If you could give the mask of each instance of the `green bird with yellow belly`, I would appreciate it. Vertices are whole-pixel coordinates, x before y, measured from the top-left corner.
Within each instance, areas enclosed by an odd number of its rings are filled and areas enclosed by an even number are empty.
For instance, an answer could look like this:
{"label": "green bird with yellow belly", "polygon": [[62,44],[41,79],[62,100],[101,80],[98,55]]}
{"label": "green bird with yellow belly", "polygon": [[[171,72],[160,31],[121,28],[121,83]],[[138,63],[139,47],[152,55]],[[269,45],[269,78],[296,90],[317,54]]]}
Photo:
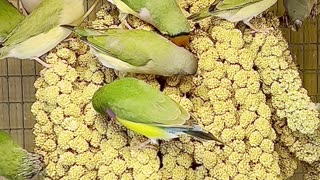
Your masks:
{"label": "green bird with yellow belly", "polygon": [[221,18],[231,22],[235,22],[236,23],[242,21],[252,29],[256,32],[264,32],[270,30],[270,28],[263,29],[259,29],[255,27],[250,22],[251,19],[269,8],[277,2],[277,0],[215,0],[211,5],[205,8],[198,13],[194,14],[187,18],[193,21],[198,21],[203,19],[209,17],[213,16]]}
{"label": "green bird with yellow belly", "polygon": [[143,146],[151,142],[155,142],[159,139],[168,140],[179,137],[180,135],[187,134],[202,140],[214,140],[222,143],[221,141],[210,133],[206,132],[197,125],[186,125],[187,121],[191,118],[190,114],[179,104],[167,96],[143,81],[133,78],[122,78],[100,88],[94,95],[92,101],[93,106],[96,111],[102,114],[107,115],[113,119],[115,119],[128,129],[129,129],[150,139],[141,145]]}

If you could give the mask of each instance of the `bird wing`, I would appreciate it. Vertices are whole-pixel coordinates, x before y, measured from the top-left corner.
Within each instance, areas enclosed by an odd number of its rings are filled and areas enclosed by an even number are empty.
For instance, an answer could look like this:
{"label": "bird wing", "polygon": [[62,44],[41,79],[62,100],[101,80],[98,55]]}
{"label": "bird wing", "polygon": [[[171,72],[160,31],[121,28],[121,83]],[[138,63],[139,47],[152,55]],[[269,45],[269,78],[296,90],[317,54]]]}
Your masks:
{"label": "bird wing", "polygon": [[0,42],[6,38],[10,33],[25,17],[10,3],[6,0],[0,0],[0,8],[1,6],[0,15],[0,23],[1,21],[0,30]]}
{"label": "bird wing", "polygon": [[59,23],[61,12],[62,14],[63,7],[63,3],[59,0],[47,0],[45,1],[39,5],[39,7],[23,20],[12,32],[6,40],[3,45],[8,46],[18,44],[32,37],[49,31],[53,28],[58,26],[60,22]]}
{"label": "bird wing", "polygon": [[169,97],[165,95],[158,90],[148,85],[144,82],[139,80],[131,83],[123,84],[119,83],[119,86],[113,86],[113,88],[108,90],[109,95],[110,107],[113,112],[120,118],[139,123],[144,123],[158,125],[180,125],[185,124],[186,120],[190,117],[189,113],[184,110],[185,109]]}
{"label": "bird wing", "polygon": [[[173,100],[166,96],[161,94],[154,96],[149,96],[144,93],[140,93],[142,94],[134,96],[117,101],[116,105],[117,105],[121,113],[115,113],[120,114],[119,117],[125,119],[135,122],[151,124],[162,126],[160,125],[177,125],[184,124],[187,118],[180,118],[183,117],[189,117],[183,113],[187,113],[183,109],[179,107],[181,105],[176,104]],[[140,102],[137,106],[137,104],[140,100]]]}
{"label": "bird wing", "polygon": [[153,60],[149,53],[147,53],[151,47],[146,47],[146,44],[141,41],[145,41],[149,40],[135,32],[131,31],[125,31],[121,29],[110,29],[101,35],[87,36],[87,40],[92,47],[106,54],[121,60],[131,65],[136,66],[145,66],[148,62]]}
{"label": "bird wing", "polygon": [[222,0],[222,1],[220,0],[216,6],[216,9],[219,10],[231,10],[240,8],[256,2],[260,1],[262,0]]}

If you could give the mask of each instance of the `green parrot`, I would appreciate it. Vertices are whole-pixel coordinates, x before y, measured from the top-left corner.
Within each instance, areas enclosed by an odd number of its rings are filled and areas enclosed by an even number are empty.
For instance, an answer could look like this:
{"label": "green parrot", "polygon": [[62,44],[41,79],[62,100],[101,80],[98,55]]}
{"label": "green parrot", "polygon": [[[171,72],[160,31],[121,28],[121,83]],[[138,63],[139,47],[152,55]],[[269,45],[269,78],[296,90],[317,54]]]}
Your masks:
{"label": "green parrot", "polygon": [[37,174],[43,169],[44,165],[42,156],[38,154],[28,152],[24,149],[19,146],[6,132],[0,131],[0,180],[2,176],[11,180],[17,180],[30,179]]}
{"label": "green parrot", "polygon": [[2,48],[0,48],[0,59],[11,57],[21,59],[34,59],[46,67],[50,67],[49,65],[42,61],[39,57],[43,55],[49,51],[70,35],[72,31],[62,27],[59,25],[68,24],[74,24],[78,25],[93,9],[92,7],[96,5],[100,0],[96,0],[96,2],[86,14],[85,13],[84,0],[44,0],[36,9],[19,24],[2,44]]}
{"label": "green parrot", "polygon": [[162,1],[154,0],[107,0],[111,3],[117,6],[120,11],[119,19],[124,23],[128,25],[125,21],[126,16],[129,14],[133,15],[149,23],[157,28],[161,33],[170,35],[171,36],[175,36],[183,34],[188,34],[191,28],[186,18],[180,8],[176,0],[160,0]]}
{"label": "green parrot", "polygon": [[19,0],[20,3],[27,13],[30,14],[34,9],[35,11],[36,7],[44,0]]}
{"label": "green parrot", "polygon": [[9,0],[0,0],[0,42],[2,42],[10,33],[25,17],[25,16],[20,13],[19,10],[15,8],[12,4],[7,1]]}
{"label": "green parrot", "polygon": [[120,11],[119,17],[120,21],[130,29],[131,29],[130,25],[127,23],[126,18],[128,14],[135,16],[142,20],[147,22],[155,27],[163,34],[169,35],[172,39],[171,40],[179,45],[179,44],[184,45],[188,44],[189,38],[188,34],[191,30],[190,24],[188,23],[187,19],[183,13],[176,0],[160,0],[162,1],[156,0],[107,0],[118,7]]}
{"label": "green parrot", "polygon": [[306,20],[309,16],[313,14],[315,15],[317,13],[312,10],[316,10],[317,0],[284,0],[283,3],[284,6],[286,11],[286,15],[288,16],[290,22],[286,24],[289,26],[290,25],[288,24],[293,25],[291,29],[294,31],[297,31],[302,25],[304,20]]}
{"label": "green parrot", "polygon": [[195,137],[201,140],[214,140],[223,143],[210,133],[203,130],[198,125],[192,126],[186,125],[186,121],[191,118],[189,113],[180,105],[169,97],[154,88],[143,81],[135,78],[122,78],[102,87],[96,91],[92,99],[92,105],[97,112],[107,116],[108,114],[111,119],[115,119],[128,129],[145,136],[150,139],[141,145],[143,146],[151,142],[157,142],[158,139],[169,140],[178,137],[183,134],[187,134]]}
{"label": "green parrot", "polygon": [[270,30],[270,28],[264,29],[258,29],[253,26],[250,22],[251,19],[269,8],[277,2],[277,0],[215,0],[210,6],[202,10],[198,13],[192,15],[187,18],[193,21],[198,21],[208,17],[213,16],[228,20],[228,21],[233,22],[238,22],[242,21],[252,29],[256,32],[264,32]]}
{"label": "green parrot", "polygon": [[154,32],[143,30],[127,30],[118,28],[114,29],[108,29],[103,33],[94,30],[68,26],[62,26],[67,28],[72,29],[79,35],[81,36],[81,39],[90,45],[93,52],[104,66],[124,72],[151,74],[166,76],[170,76],[178,74],[185,75],[195,74],[198,66],[196,57],[191,53],[185,49],[174,44],[167,39]]}

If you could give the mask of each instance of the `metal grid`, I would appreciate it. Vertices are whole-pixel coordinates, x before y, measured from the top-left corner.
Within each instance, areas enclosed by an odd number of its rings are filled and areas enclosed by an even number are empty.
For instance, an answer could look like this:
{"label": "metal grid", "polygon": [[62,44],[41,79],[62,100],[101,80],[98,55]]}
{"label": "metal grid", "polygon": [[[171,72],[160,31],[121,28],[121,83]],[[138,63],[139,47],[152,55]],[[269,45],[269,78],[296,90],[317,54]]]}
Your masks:
{"label": "metal grid", "polygon": [[284,31],[286,38],[289,43],[289,48],[293,55],[294,59],[298,65],[300,70],[300,74],[303,81],[303,86],[307,89],[310,96],[314,102],[320,102],[319,72],[319,45],[318,41],[319,37],[317,31],[319,24],[317,19],[314,20],[307,20],[301,31],[297,32],[291,32],[287,30]]}
{"label": "metal grid", "polygon": [[[283,34],[287,41],[289,45],[289,49],[292,55],[294,60],[299,67],[300,75],[303,83],[303,87],[308,90],[308,94],[314,102],[320,102],[320,93],[319,62],[319,48],[320,36],[318,35],[319,23],[320,18],[319,17],[316,19],[309,19],[305,21],[303,27],[297,32],[290,31],[289,29],[282,29]],[[299,162],[298,167],[293,177],[290,178],[290,180],[303,180],[306,169]],[[273,11],[279,16],[280,16],[284,13],[284,9],[282,5],[283,0],[278,0],[278,5],[273,7]]]}
{"label": "metal grid", "polygon": [[31,113],[30,109],[32,104],[35,100],[34,93],[35,95],[35,90],[33,84],[38,74],[39,66],[35,62],[26,60],[20,61],[13,59],[7,59],[3,61],[2,60],[0,65],[1,69],[0,74],[0,80],[1,86],[0,90],[1,94],[0,99],[0,129],[6,130],[25,148],[29,150],[33,150],[33,141],[32,128],[34,124],[34,118]]}
{"label": "metal grid", "polygon": [[[31,112],[31,106],[35,99],[35,89],[33,85],[34,82],[39,75],[42,66],[35,61],[25,60],[18,60],[9,58],[5,60],[0,60],[0,130],[4,130],[10,133],[13,138],[23,147],[30,151],[32,151],[34,147],[34,135],[32,134],[32,130],[35,120]],[[309,94],[316,103],[320,101],[319,65],[318,61],[320,36],[319,37],[317,31],[319,27],[318,20],[308,20],[301,31],[297,32],[290,32],[290,30],[284,29],[284,35],[289,43],[290,49],[301,71],[301,76],[305,88],[308,89]],[[303,175],[306,170],[300,165],[295,175],[291,180],[298,180],[303,179]],[[282,0],[279,0],[278,5],[272,8],[279,15],[283,14]],[[95,0],[88,0],[87,7],[89,7]],[[94,18],[94,13],[92,13],[89,18],[90,19]],[[100,9],[98,5],[96,10]],[[13,2],[17,0],[9,0]],[[100,4],[104,4],[103,0]]]}

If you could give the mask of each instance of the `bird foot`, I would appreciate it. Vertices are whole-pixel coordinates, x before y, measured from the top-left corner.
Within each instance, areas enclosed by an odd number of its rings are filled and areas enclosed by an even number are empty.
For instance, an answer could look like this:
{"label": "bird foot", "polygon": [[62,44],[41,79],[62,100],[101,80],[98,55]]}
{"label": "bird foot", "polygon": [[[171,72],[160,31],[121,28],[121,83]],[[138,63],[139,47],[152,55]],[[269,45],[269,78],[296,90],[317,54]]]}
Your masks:
{"label": "bird foot", "polygon": [[120,13],[118,17],[121,23],[120,26],[124,26],[128,29],[133,29],[129,24],[126,19],[126,18],[128,14],[124,13]]}
{"label": "bird foot", "polygon": [[49,64],[48,64],[42,60],[38,57],[34,57],[36,58],[32,58],[35,60],[46,68],[50,68],[53,67]]}
{"label": "bird foot", "polygon": [[265,33],[266,34],[275,29],[272,27],[269,28],[263,28],[261,29],[253,28],[252,27],[253,31],[249,31],[249,33],[253,34],[258,32],[259,33]]}
{"label": "bird foot", "polygon": [[311,103],[310,106],[310,108],[315,110],[319,112],[320,112],[320,103]]}
{"label": "bird foot", "polygon": [[74,41],[76,39],[74,38],[70,37],[72,38],[68,38],[62,41],[67,42]]}
{"label": "bird foot", "polygon": [[279,17],[280,25],[280,26],[285,28],[289,28],[289,17],[286,11],[283,16]]}
{"label": "bird foot", "polygon": [[148,148],[157,149],[157,147],[151,144],[153,144],[154,143],[152,139],[148,139],[148,140],[139,144],[134,146],[133,148],[135,149],[139,149]]}
{"label": "bird foot", "polygon": [[21,0],[19,0],[18,3],[19,10],[21,11],[23,15],[27,16],[28,14],[28,13],[23,6]]}
{"label": "bird foot", "polygon": [[267,33],[272,30],[274,30],[274,29],[273,27],[267,28],[260,28],[262,29],[257,28],[252,24],[250,23],[250,19],[243,21],[246,25],[250,27],[253,31],[248,32],[251,33],[256,33],[258,32],[263,33]]}
{"label": "bird foot", "polygon": [[316,3],[313,5],[312,11],[311,9],[311,14],[310,14],[313,19],[315,19],[317,17],[318,13],[318,8],[320,5],[320,4]]}

